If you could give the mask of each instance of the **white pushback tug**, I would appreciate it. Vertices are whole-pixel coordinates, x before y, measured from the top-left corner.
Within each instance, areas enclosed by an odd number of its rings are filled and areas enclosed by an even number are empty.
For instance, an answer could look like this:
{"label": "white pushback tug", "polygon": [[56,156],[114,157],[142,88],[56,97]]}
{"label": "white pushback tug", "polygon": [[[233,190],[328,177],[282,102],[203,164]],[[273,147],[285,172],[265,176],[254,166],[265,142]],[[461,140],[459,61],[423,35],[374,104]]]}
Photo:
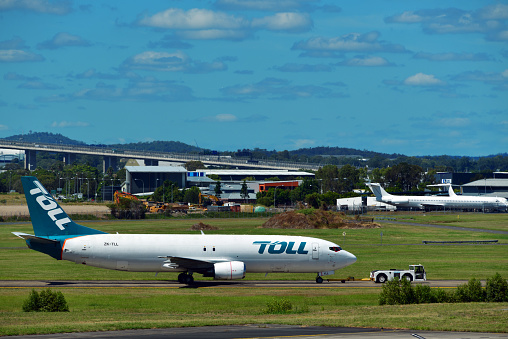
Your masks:
{"label": "white pushback tug", "polygon": [[387,281],[393,280],[394,278],[398,278],[399,280],[404,279],[411,281],[426,281],[426,273],[423,265],[409,265],[409,269],[407,270],[392,269],[388,270],[377,270],[371,271],[370,276],[370,280],[379,283],[384,283]]}

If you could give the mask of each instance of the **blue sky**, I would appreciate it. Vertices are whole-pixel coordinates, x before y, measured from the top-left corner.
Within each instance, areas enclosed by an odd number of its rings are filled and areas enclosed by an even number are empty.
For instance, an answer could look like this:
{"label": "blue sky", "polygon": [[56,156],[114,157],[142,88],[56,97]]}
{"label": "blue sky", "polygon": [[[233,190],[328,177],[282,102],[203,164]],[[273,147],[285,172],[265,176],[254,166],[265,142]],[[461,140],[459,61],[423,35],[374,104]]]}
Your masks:
{"label": "blue sky", "polygon": [[0,138],[31,131],[58,133],[88,143],[122,143],[159,140],[172,140],[220,151],[255,147],[278,151],[321,146],[335,146],[411,155],[490,155],[508,151],[508,3],[504,1],[336,1],[322,0],[87,1],[1,0],[0,8]]}

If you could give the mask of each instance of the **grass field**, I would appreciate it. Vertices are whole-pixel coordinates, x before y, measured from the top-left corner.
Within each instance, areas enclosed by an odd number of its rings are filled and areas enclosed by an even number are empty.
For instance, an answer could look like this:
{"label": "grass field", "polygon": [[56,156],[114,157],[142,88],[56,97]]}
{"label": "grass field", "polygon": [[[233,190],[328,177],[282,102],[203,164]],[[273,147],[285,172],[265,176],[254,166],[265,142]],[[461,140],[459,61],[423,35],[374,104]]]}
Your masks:
{"label": "grass field", "polygon": [[[0,289],[0,335],[26,334],[161,327],[275,323],[280,324],[401,328],[433,330],[508,332],[508,303],[434,304],[395,306],[378,306],[379,284],[368,288],[352,288],[318,284],[312,288],[296,288],[208,287],[196,289],[182,288],[53,288],[62,292],[68,301],[71,313],[24,313],[20,309],[31,288]],[[508,277],[508,235],[453,230],[402,224],[381,223],[382,228],[337,230],[281,230],[260,228],[265,219],[211,219],[198,220],[220,228],[209,232],[217,234],[280,234],[312,236],[333,241],[357,256],[358,262],[335,273],[335,279],[350,276],[357,278],[367,277],[372,269],[404,268],[411,264],[422,263],[428,272],[428,279],[485,279],[499,272],[504,278]],[[17,224],[2,223],[0,227],[0,279],[47,280],[176,280],[176,274],[162,273],[155,277],[154,273],[134,273],[105,270],[56,260],[37,252],[26,249],[24,241],[9,233],[13,231],[33,233],[29,223]],[[390,214],[400,221],[447,224],[455,226],[508,231],[508,214],[439,214],[433,215],[413,214]],[[114,233],[196,233],[189,228],[197,221],[189,220],[151,220],[149,221],[83,222],[86,226]],[[283,297],[289,299],[296,310],[289,314],[268,315],[264,313],[268,301]],[[246,279],[265,280],[314,280],[315,274],[260,274],[247,274]],[[498,240],[498,245],[423,245],[422,240],[443,241],[470,240]],[[208,280],[196,275],[197,280]]]}

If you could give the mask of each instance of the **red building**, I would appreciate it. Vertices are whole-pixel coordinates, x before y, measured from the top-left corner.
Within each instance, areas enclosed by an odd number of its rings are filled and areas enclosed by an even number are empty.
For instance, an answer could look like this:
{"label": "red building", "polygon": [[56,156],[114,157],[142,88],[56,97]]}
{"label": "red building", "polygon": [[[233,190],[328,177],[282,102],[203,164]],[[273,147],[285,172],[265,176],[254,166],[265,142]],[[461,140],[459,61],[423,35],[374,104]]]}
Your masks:
{"label": "red building", "polygon": [[284,181],[268,182],[259,184],[259,191],[261,192],[268,191],[270,188],[287,189],[291,190],[299,186],[299,181],[294,180],[296,181]]}

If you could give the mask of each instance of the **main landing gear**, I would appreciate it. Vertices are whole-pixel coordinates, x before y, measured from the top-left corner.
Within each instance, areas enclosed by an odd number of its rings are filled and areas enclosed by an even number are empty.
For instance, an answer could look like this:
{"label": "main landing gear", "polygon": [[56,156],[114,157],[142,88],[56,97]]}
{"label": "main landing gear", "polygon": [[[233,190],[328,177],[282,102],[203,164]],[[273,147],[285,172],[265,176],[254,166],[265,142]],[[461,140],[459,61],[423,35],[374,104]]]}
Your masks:
{"label": "main landing gear", "polygon": [[316,278],[316,283],[323,283],[323,278],[318,274]]}
{"label": "main landing gear", "polygon": [[191,285],[194,283],[194,279],[192,275],[192,273],[186,272],[184,273],[180,273],[178,276],[178,281],[183,284],[190,285]]}

